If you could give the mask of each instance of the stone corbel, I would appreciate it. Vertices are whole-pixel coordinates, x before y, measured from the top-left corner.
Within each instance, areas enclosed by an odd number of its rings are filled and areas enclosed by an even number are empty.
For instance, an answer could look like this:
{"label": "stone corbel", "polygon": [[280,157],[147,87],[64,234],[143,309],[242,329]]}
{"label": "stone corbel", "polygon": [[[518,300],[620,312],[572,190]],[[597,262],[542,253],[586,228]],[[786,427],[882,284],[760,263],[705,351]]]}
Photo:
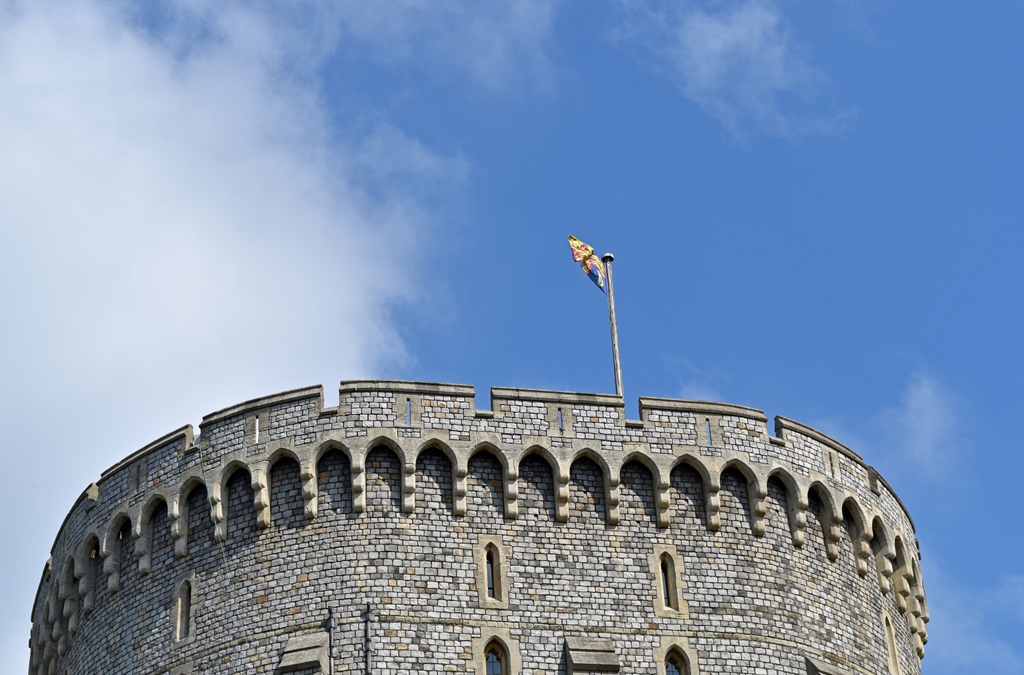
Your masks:
{"label": "stone corbel", "polygon": [[56,587],[50,595],[48,613],[53,619],[50,634],[52,640],[59,640],[63,638],[66,633],[63,625],[60,619],[62,615],[58,593]]}
{"label": "stone corbel", "polygon": [[210,493],[211,517],[214,524],[215,532],[215,538],[218,543],[224,543],[227,539],[227,525],[225,517],[225,511],[222,496],[222,485],[219,480],[212,485],[212,489]]}
{"label": "stone corbel", "polygon": [[254,504],[257,514],[257,527],[260,529],[265,529],[269,527],[271,523],[271,510],[266,463],[262,463],[251,467],[251,487],[253,491],[254,499]]}
{"label": "stone corbel", "polygon": [[911,622],[913,625],[912,632],[917,632],[918,628],[916,620],[921,618],[921,610],[920,603],[913,593],[908,596],[907,600],[908,610],[915,620]]}
{"label": "stone corbel", "polygon": [[82,608],[87,614],[93,612],[95,595],[94,592],[95,581],[92,566],[88,557],[82,557],[81,562],[76,562],[75,569],[75,575],[78,587],[78,593],[82,603]]}
{"label": "stone corbel", "polygon": [[108,543],[105,540],[101,545],[101,549],[100,554],[103,561],[103,572],[107,579],[107,589],[109,593],[114,594],[119,590],[119,566],[118,555],[114,555],[111,550]]}
{"label": "stone corbel", "polygon": [[143,516],[140,512],[134,522],[132,530],[132,536],[134,540],[134,554],[138,561],[138,570],[141,575],[146,575],[150,572],[151,563],[152,524],[151,517],[143,523]]}
{"label": "stone corbel", "polygon": [[364,457],[354,455],[352,459],[351,470],[353,502],[353,513],[364,513],[366,504],[365,489],[366,482]]}
{"label": "stone corbel", "polygon": [[842,539],[841,529],[843,522],[842,517],[832,514],[826,537],[826,550],[827,558],[831,561],[838,560],[839,554],[838,542]]}
{"label": "stone corbel", "polygon": [[759,483],[748,482],[748,496],[750,507],[751,528],[754,535],[758,537],[763,537],[766,532],[764,518],[767,512],[765,500],[767,496],[767,488]]}
{"label": "stone corbel", "polygon": [[505,519],[514,520],[518,517],[518,473],[514,468],[510,468],[505,472],[504,489],[504,497]]}
{"label": "stone corbel", "polygon": [[79,598],[77,592],[77,584],[74,580],[74,571],[72,567],[72,582],[67,584],[61,583],[62,614],[67,623],[67,629],[70,635],[77,635],[78,627],[78,618]]}
{"label": "stone corbel", "polygon": [[656,486],[655,502],[657,525],[660,528],[667,528],[670,523],[670,484],[662,479],[660,479]]}
{"label": "stone corbel", "polygon": [[568,470],[564,470],[560,465],[558,474],[555,478],[556,483],[555,506],[555,516],[557,522],[567,522],[569,517],[569,486],[570,476]]}
{"label": "stone corbel", "polygon": [[606,523],[610,526],[615,526],[619,524],[620,520],[620,493],[618,480],[614,478],[610,478],[607,482],[606,495]]}
{"label": "stone corbel", "polygon": [[78,610],[77,601],[70,601],[65,608],[65,616],[67,620],[69,635],[73,636],[77,634],[78,630]]}
{"label": "stone corbel", "polygon": [[897,606],[900,612],[904,614],[908,611],[907,597],[911,594],[906,580],[904,571],[902,568],[894,573],[892,578],[895,590],[895,598]]}
{"label": "stone corbel", "polygon": [[888,594],[892,588],[892,584],[890,580],[893,574],[892,561],[890,556],[894,557],[894,554],[888,553],[881,553],[875,556],[875,564],[878,575],[880,591],[884,594]]}
{"label": "stone corbel", "polygon": [[181,495],[177,493],[170,496],[168,503],[168,518],[170,522],[171,530],[171,537],[174,543],[174,554],[176,559],[182,559],[187,555],[188,543],[188,533],[187,526],[188,512],[187,501],[183,510],[182,505]]}
{"label": "stone corbel", "polygon": [[802,547],[805,542],[806,514],[809,505],[806,497],[799,493],[794,500],[787,495],[787,507],[792,539],[794,546],[798,548]]}
{"label": "stone corbel", "polygon": [[467,476],[468,472],[467,467],[461,465],[462,461],[460,457],[460,465],[455,468],[453,474],[453,514],[458,517],[465,516],[467,511]]}
{"label": "stone corbel", "polygon": [[871,556],[871,551],[868,534],[862,532],[858,538],[853,542],[854,550],[856,557],[856,567],[858,575],[862,577],[866,576],[868,572],[868,561]]}
{"label": "stone corbel", "polygon": [[300,478],[302,482],[302,491],[304,503],[304,518],[311,521],[316,518],[318,511],[318,490],[316,466],[313,459],[307,459],[300,464]]}
{"label": "stone corbel", "polygon": [[50,640],[45,643],[43,658],[43,664],[40,669],[40,672],[49,675],[56,675],[55,662],[57,648],[56,641]]}
{"label": "stone corbel", "polygon": [[713,482],[709,481],[705,486],[705,504],[707,512],[707,526],[710,531],[718,531],[721,525],[720,516],[721,505],[720,500],[720,484],[716,477]]}
{"label": "stone corbel", "polygon": [[416,480],[415,473],[416,467],[414,463],[404,463],[402,470],[401,482],[402,502],[402,509],[403,513],[410,514],[414,512],[415,508],[415,500]]}

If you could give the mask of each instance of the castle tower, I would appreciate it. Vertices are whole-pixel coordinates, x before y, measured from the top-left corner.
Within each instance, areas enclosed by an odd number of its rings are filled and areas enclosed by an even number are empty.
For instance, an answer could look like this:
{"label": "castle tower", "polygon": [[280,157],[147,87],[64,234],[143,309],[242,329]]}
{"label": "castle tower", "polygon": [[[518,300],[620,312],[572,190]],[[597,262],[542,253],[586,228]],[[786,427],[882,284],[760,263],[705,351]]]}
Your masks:
{"label": "castle tower", "polygon": [[640,398],[640,420],[627,420],[621,397],[493,387],[490,410],[477,410],[472,386],[392,381],[342,382],[338,408],[324,408],[322,387],[297,390],[242,403],[204,417],[198,437],[188,425],[153,442],[107,470],[77,501],[59,531],[40,583],[32,616],[30,675],[283,673],[320,674],[468,673],[477,675],[644,674],[919,674],[929,620],[912,520],[890,486],[856,453],[821,433],[778,416],[771,434],[760,410],[719,403]]}

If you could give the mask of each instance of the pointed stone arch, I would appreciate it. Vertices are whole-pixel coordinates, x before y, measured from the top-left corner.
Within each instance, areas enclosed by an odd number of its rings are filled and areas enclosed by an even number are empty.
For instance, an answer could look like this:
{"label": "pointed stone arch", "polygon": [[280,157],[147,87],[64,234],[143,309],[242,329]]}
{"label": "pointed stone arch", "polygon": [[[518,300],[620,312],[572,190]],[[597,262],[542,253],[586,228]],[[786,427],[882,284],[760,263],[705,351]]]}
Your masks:
{"label": "pointed stone arch", "polygon": [[[534,445],[527,449],[519,458],[517,464],[517,474],[526,480],[523,490],[524,493],[533,495],[533,488],[538,489],[541,512],[548,511],[552,520],[565,523],[568,518],[568,478],[562,484],[559,480],[560,473],[558,461],[548,448],[538,445]],[[550,499],[550,509],[546,508],[548,499]]]}
{"label": "pointed stone arch", "polygon": [[[669,472],[670,489],[676,485],[673,481],[678,481],[684,468],[690,471],[696,478],[699,488],[698,493],[690,497],[695,500],[699,498],[699,504],[694,503],[694,507],[697,518],[707,528],[713,530],[720,526],[718,491],[715,488],[714,493],[716,509],[713,514],[708,508],[711,492],[708,485],[714,481],[705,464],[697,457],[691,454],[684,454],[674,460],[670,466]],[[676,487],[678,500],[680,487]]]}
{"label": "pointed stone arch", "polygon": [[347,445],[336,439],[330,439],[317,446],[312,455],[313,463],[318,466],[324,456],[333,451],[337,451],[346,457],[351,464],[353,460],[353,452]]}
{"label": "pointed stone arch", "polygon": [[[506,515],[507,488],[509,471],[507,457],[492,443],[484,442],[475,446],[468,454],[466,465],[466,491],[467,513],[475,512],[474,517],[483,517],[483,511],[486,507],[487,495],[491,495],[490,500],[493,511],[503,519]],[[471,499],[470,495],[476,493],[477,499]],[[479,486],[473,487],[479,481]],[[490,460],[484,458],[490,456]]]}
{"label": "pointed stone arch", "polygon": [[188,522],[190,509],[189,502],[193,491],[201,486],[207,494],[207,510],[212,516],[212,512],[209,508],[209,490],[204,478],[199,472],[195,471],[184,476],[179,488],[171,496],[168,514],[171,521],[171,533],[175,548],[175,557],[180,560],[188,554],[189,534]]}
{"label": "pointed stone arch", "polygon": [[511,458],[500,448],[488,441],[477,444],[471,451],[469,457],[470,461],[481,449],[487,447],[497,457],[503,471],[502,490],[505,518],[514,520],[518,514],[518,463]]}
{"label": "pointed stone arch", "polygon": [[895,556],[893,564],[894,569],[892,579],[897,607],[901,613],[905,614],[908,610],[908,599],[912,593],[908,579],[913,576],[909,564],[909,556],[901,534],[897,533],[894,537],[894,546]]}
{"label": "pointed stone arch", "polygon": [[166,509],[168,501],[166,493],[162,491],[150,495],[144,503],[135,524],[133,535],[136,541],[135,546],[135,554],[138,559],[138,570],[141,575],[147,575],[151,571],[153,539],[153,515],[161,505]]}
{"label": "pointed stone arch", "polygon": [[854,556],[856,569],[859,576],[863,577],[867,575],[868,569],[868,561],[871,556],[871,551],[869,543],[869,525],[865,518],[864,511],[854,496],[848,496],[843,502],[841,509],[841,517],[850,535],[852,551]]}
{"label": "pointed stone arch", "polygon": [[103,559],[103,571],[107,578],[108,593],[115,594],[120,588],[121,583],[120,574],[121,559],[126,542],[123,542],[124,534],[126,530],[130,539],[133,528],[131,518],[127,510],[123,509],[116,512],[109,522],[105,533],[101,541],[101,555]]}
{"label": "pointed stone arch", "polygon": [[[609,503],[608,494],[612,492],[607,483],[607,466],[596,460],[592,452],[582,451],[574,455],[570,464],[569,494],[575,519],[590,509],[582,506],[586,504],[592,504],[592,509],[599,519],[610,525],[618,524],[618,489],[614,490],[614,516],[611,512],[613,505]],[[601,485],[594,485],[595,481]]]}
{"label": "pointed stone arch", "polygon": [[719,471],[719,483],[721,483],[721,477],[724,472],[731,469],[735,469],[745,478],[750,511],[749,515],[751,531],[756,537],[762,537],[765,533],[764,517],[766,513],[765,499],[767,495],[766,484],[750,466],[738,458],[732,458],[725,462]]}
{"label": "pointed stone arch", "polygon": [[701,478],[703,492],[705,516],[707,528],[711,531],[718,531],[721,525],[720,514],[721,509],[719,492],[721,488],[719,470],[712,471],[701,457],[692,453],[684,453],[675,460],[672,465],[673,470],[682,463],[695,470]]}
{"label": "pointed stone arch", "polygon": [[414,511],[418,516],[439,517],[447,520],[455,516],[455,503],[454,494],[456,485],[455,476],[456,455],[445,444],[428,442],[418,448],[415,457],[415,465],[416,507]]}
{"label": "pointed stone arch", "polygon": [[[365,487],[365,510],[379,515],[402,512],[402,479],[404,463],[404,453],[395,451],[394,444],[389,438],[385,442],[375,442],[367,447],[364,459],[363,483]],[[352,466],[355,474],[356,467]]]}
{"label": "pointed stone arch", "polygon": [[893,573],[893,562],[896,558],[893,534],[880,515],[875,515],[871,522],[871,537],[869,545],[873,555],[880,589],[883,594],[887,594],[892,588],[891,578]]}
{"label": "pointed stone arch", "polygon": [[[242,460],[236,459],[228,463],[223,470],[220,481],[215,487],[222,488],[217,496],[215,510],[215,539],[220,543],[226,544],[229,551],[236,546],[244,546],[256,539],[256,532],[260,527],[260,512],[268,505],[264,502],[266,485],[264,465],[251,466]],[[257,472],[262,473],[262,478],[257,478]],[[233,537],[239,541],[231,541]]]}
{"label": "pointed stone arch", "polygon": [[58,585],[59,589],[59,597],[62,602],[62,614],[67,627],[68,634],[74,636],[78,631],[80,598],[76,568],[76,558],[72,555],[67,555]]}
{"label": "pointed stone arch", "polygon": [[100,537],[96,530],[90,528],[86,533],[78,550],[76,568],[76,575],[78,579],[78,591],[81,598],[83,611],[87,614],[91,614],[95,607],[99,579],[102,572],[102,558],[100,554]]}
{"label": "pointed stone arch", "polygon": [[[309,472],[303,470],[303,460],[292,450],[282,448],[273,453],[268,460],[267,484],[268,488],[267,506],[265,511],[272,527],[294,529],[301,527],[305,524],[307,493],[306,484],[309,478]],[[315,486],[311,497],[315,498]]]}
{"label": "pointed stone arch", "polygon": [[238,471],[244,471],[251,481],[251,473],[248,463],[237,457],[233,458],[229,457],[212,485],[208,486],[212,517],[215,527],[215,537],[218,542],[222,543],[227,540],[227,526],[228,511],[226,503],[228,483]]}
{"label": "pointed stone arch", "polygon": [[821,510],[817,517],[823,532],[827,558],[831,561],[837,560],[839,555],[837,544],[841,537],[840,526],[842,522],[841,513],[831,492],[820,480],[814,480],[808,488],[808,503],[812,494],[816,496],[821,505]]}
{"label": "pointed stone arch", "polygon": [[385,447],[395,454],[400,464],[403,466],[409,462],[405,448],[392,437],[384,435],[378,435],[364,444],[366,456],[375,450]]}
{"label": "pointed stone arch", "polygon": [[583,458],[587,459],[595,463],[600,470],[603,487],[603,504],[605,515],[605,520],[608,525],[618,525],[620,520],[619,511],[619,481],[617,472],[613,473],[606,459],[601,452],[589,447],[585,447],[573,453],[568,463],[571,482],[572,467]]}
{"label": "pointed stone arch", "polygon": [[451,506],[453,514],[455,510],[455,493],[459,482],[456,477],[456,468],[459,464],[459,457],[448,444],[439,439],[428,439],[416,448],[410,461],[414,471],[410,474],[403,474],[403,510],[408,513],[414,513],[417,487],[417,481],[422,453],[433,451],[441,453],[447,460],[449,465],[449,475],[444,478],[447,487],[444,491],[450,492],[452,501]]}
{"label": "pointed stone arch", "polygon": [[803,546],[805,540],[806,514],[808,504],[805,490],[801,489],[800,484],[792,474],[783,467],[775,467],[768,472],[766,484],[774,478],[783,485],[786,504],[787,517],[793,544],[798,548]]}
{"label": "pointed stone arch", "polygon": [[320,445],[314,454],[317,485],[317,517],[328,514],[332,517],[339,512],[354,512],[353,477],[353,455],[349,448],[340,442],[331,440]]}
{"label": "pointed stone arch", "polygon": [[[667,526],[667,504],[664,510],[658,508],[659,488],[657,467],[651,460],[641,461],[635,453],[623,461],[617,470],[620,488],[620,517],[628,521],[631,514],[635,522],[638,516],[643,521],[659,525],[658,514],[665,512]],[[668,497],[666,493],[665,498],[667,503]]]}

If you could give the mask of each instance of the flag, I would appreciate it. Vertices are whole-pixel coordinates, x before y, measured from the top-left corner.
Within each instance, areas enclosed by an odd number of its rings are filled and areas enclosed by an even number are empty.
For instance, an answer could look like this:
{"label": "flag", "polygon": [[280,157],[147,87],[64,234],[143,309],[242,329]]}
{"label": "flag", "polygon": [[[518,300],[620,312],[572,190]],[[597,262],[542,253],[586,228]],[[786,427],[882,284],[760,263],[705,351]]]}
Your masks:
{"label": "flag", "polygon": [[582,268],[588,276],[603,292],[607,293],[604,265],[600,259],[594,254],[594,248],[581,241],[574,236],[570,235],[568,239],[571,248],[574,261],[579,262]]}

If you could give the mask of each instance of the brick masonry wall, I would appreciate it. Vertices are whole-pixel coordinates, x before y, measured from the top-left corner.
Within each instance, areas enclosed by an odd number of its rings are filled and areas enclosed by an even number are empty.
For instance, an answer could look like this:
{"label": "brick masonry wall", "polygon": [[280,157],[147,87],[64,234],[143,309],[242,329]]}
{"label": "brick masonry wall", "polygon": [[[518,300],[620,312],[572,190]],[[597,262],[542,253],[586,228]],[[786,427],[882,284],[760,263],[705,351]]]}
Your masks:
{"label": "brick masonry wall", "polygon": [[[666,645],[679,645],[695,673],[806,674],[805,654],[849,673],[888,674],[883,615],[891,617],[902,675],[919,674],[928,617],[912,522],[890,488],[853,452],[812,430],[780,418],[773,438],[760,411],[721,404],[641,399],[641,421],[626,422],[621,401],[610,396],[494,389],[491,411],[476,411],[469,386],[395,382],[343,383],[338,408],[324,410],[319,387],[260,399],[206,416],[199,439],[186,426],[115,465],[79,499],[59,533],[37,594],[31,638],[33,673],[275,673],[289,637],[320,634],[329,607],[335,614],[333,672],[364,672],[364,609],[370,605],[373,673],[480,673],[480,642],[493,635],[509,642],[525,675],[566,673],[565,637],[610,638],[623,673],[656,673]],[[503,550],[503,601],[489,605],[477,581],[484,538],[496,538]],[[662,588],[651,562],[656,547],[674,547],[681,611],[655,612]],[[192,585],[189,637],[177,639],[178,591],[185,579]]]}

